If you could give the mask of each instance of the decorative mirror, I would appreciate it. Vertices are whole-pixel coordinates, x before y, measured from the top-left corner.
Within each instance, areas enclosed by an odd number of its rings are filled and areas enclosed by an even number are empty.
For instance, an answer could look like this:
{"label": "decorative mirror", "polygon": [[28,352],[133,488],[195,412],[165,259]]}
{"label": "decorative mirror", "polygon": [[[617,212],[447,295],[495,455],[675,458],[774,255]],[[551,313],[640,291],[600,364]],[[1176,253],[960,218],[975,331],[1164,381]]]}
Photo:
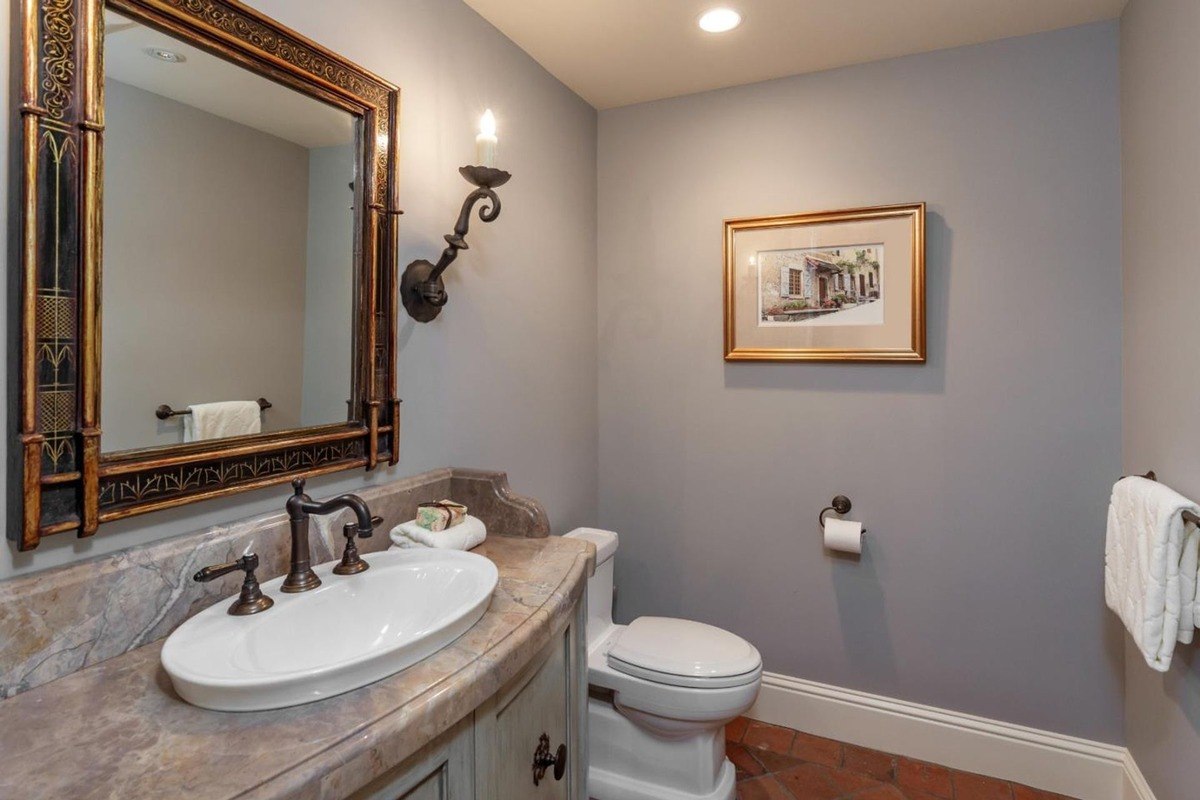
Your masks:
{"label": "decorative mirror", "polygon": [[11,492],[22,522],[8,533],[22,551],[36,547],[43,536],[71,531],[90,537],[105,522],[295,478],[397,461],[399,413],[394,360],[397,238],[396,134],[399,94],[394,86],[233,0],[24,0],[23,11],[22,153],[18,423]]}

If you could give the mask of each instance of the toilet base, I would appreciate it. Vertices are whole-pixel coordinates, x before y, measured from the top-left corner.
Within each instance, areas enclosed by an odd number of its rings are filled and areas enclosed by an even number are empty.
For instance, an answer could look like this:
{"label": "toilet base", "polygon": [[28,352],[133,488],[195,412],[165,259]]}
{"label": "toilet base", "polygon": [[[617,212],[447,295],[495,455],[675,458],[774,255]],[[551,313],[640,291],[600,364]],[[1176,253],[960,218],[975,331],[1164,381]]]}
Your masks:
{"label": "toilet base", "polygon": [[625,777],[606,772],[593,766],[588,771],[588,790],[590,800],[735,800],[735,766],[726,759],[722,768],[719,782],[711,794],[701,795],[686,793],[680,793],[664,787],[632,781]]}
{"label": "toilet base", "polygon": [[725,756],[723,724],[683,738],[665,738],[636,725],[619,712],[607,701],[593,697],[588,702],[589,742],[588,796],[594,800],[735,800],[735,769]]}

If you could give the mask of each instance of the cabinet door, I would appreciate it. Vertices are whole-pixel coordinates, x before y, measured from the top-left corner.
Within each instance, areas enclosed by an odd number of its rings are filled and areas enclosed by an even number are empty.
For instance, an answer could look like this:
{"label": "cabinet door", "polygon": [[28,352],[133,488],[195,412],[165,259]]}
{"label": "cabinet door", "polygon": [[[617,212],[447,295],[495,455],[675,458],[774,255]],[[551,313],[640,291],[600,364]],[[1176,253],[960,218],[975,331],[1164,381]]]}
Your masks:
{"label": "cabinet door", "polygon": [[352,795],[351,800],[473,800],[475,793],[473,776],[474,762],[474,741],[471,717],[468,717],[388,773],[381,776]]}
{"label": "cabinet door", "polygon": [[[583,705],[586,700],[586,683],[580,683],[581,641],[576,634],[582,625],[572,624],[524,671],[475,713],[477,800],[576,800],[584,797]],[[534,785],[534,759],[543,733],[549,738],[549,754],[554,757],[562,744],[566,747],[566,771],[559,780],[554,777],[555,767],[549,766],[538,783]]]}

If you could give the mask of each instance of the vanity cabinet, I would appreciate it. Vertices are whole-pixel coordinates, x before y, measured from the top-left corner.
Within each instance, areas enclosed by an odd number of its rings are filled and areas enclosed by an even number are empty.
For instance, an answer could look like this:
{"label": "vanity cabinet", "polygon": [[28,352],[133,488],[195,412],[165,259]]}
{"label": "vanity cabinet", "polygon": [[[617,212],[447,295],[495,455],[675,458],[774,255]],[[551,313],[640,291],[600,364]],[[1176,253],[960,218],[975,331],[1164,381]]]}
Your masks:
{"label": "vanity cabinet", "polygon": [[[572,623],[477,710],[391,771],[351,795],[352,800],[585,800],[587,667],[582,614],[587,602],[581,600],[572,616]],[[535,785],[535,757],[544,758],[541,773]]]}
{"label": "vanity cabinet", "polygon": [[[586,691],[580,692],[575,684],[581,672],[586,680],[586,660],[575,634],[583,626],[571,625],[547,650],[475,712],[477,798],[491,800],[571,800],[584,797],[581,773],[578,769],[583,751],[581,737],[576,730],[586,711]],[[534,769],[537,759],[542,759],[540,769]]]}
{"label": "vanity cabinet", "polygon": [[386,773],[351,795],[352,800],[470,800],[476,797],[474,785],[474,736],[472,720],[469,716],[390,772]]}

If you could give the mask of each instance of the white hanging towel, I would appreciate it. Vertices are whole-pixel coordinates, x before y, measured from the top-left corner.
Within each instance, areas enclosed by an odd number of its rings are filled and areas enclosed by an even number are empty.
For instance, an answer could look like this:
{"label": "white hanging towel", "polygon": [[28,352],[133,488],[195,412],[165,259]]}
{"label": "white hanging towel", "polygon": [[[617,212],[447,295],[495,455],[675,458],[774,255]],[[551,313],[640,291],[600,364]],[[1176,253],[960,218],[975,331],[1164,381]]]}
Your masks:
{"label": "white hanging towel", "polygon": [[1163,484],[1142,477],[1128,477],[1114,484],[1108,515],[1105,555],[1105,596],[1108,607],[1118,614],[1149,666],[1161,672],[1168,671],[1176,642],[1191,643],[1196,625],[1197,579],[1197,555],[1200,537],[1195,525],[1183,522],[1182,513],[1185,509],[1200,514],[1200,507]]}
{"label": "white hanging towel", "polygon": [[256,400],[248,401],[229,401],[189,405],[190,414],[184,416],[184,441],[187,442],[247,435],[260,433],[262,409]]}
{"label": "white hanging towel", "polygon": [[397,525],[390,533],[390,537],[396,548],[405,549],[426,547],[445,549],[470,550],[482,543],[487,537],[486,526],[481,520],[468,514],[461,523],[453,527],[440,531],[432,531],[417,524],[415,520]]}

